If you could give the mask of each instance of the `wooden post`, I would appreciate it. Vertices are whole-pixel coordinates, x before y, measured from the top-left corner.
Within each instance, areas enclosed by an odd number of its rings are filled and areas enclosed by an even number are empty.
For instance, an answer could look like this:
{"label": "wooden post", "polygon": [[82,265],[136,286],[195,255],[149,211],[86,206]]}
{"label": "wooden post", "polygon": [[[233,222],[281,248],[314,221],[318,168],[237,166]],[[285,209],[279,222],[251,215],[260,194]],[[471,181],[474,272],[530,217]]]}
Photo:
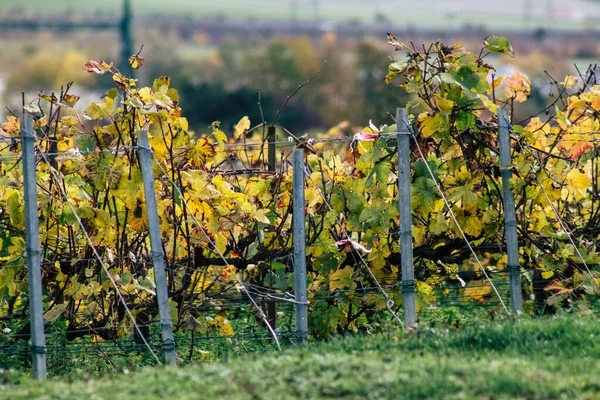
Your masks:
{"label": "wooden post", "polygon": [[164,354],[166,362],[171,365],[176,365],[176,359],[175,344],[173,336],[168,295],[164,262],[164,256],[161,239],[156,196],[154,185],[154,179],[152,169],[152,156],[148,138],[148,133],[145,131],[139,131],[138,139],[140,166],[142,174],[146,204],[146,209],[151,247],[151,257],[153,264],[157,298]]}
{"label": "wooden post", "polygon": [[298,344],[305,343],[308,337],[307,304],[306,269],[306,257],[305,218],[304,151],[301,147],[294,150],[293,159],[293,239],[294,255],[293,259],[294,267],[294,279],[295,297],[296,331],[295,335]]}
{"label": "wooden post", "polygon": [[268,129],[267,139],[268,141],[268,169],[271,173],[276,171],[276,151],[277,153],[276,144],[276,128],[273,126],[269,126]]}
{"label": "wooden post", "polygon": [[22,114],[21,123],[22,156],[24,191],[24,201],[26,229],[26,251],[28,271],[28,281],[31,337],[31,345],[33,364],[33,375],[35,379],[44,380],[47,374],[46,367],[45,342],[43,312],[41,268],[38,211],[36,182],[35,142],[36,138],[31,115]]}
{"label": "wooden post", "polygon": [[505,231],[505,235],[508,257],[508,266],[510,277],[510,292],[512,309],[520,313],[523,311],[523,303],[521,286],[519,256],[518,242],[516,228],[516,216],[513,193],[510,188],[510,180],[512,176],[511,155],[510,138],[509,134],[508,111],[505,109],[498,109],[498,120],[499,140],[500,162],[502,182]]}
{"label": "wooden post", "polygon": [[[267,138],[268,142],[268,169],[271,173],[276,171],[276,128],[273,126],[269,126]],[[277,320],[276,304],[273,300],[266,303],[267,311],[267,316],[268,322],[273,330],[277,329],[276,328],[276,318]],[[270,281],[272,287],[272,278]]]}
{"label": "wooden post", "polygon": [[413,261],[412,222],[411,198],[410,191],[411,184],[410,171],[410,131],[407,125],[408,113],[408,109],[404,108],[398,108],[396,114],[397,126],[398,177],[399,199],[400,226],[401,264],[403,301],[405,324],[407,329],[416,324],[416,312],[415,289]]}

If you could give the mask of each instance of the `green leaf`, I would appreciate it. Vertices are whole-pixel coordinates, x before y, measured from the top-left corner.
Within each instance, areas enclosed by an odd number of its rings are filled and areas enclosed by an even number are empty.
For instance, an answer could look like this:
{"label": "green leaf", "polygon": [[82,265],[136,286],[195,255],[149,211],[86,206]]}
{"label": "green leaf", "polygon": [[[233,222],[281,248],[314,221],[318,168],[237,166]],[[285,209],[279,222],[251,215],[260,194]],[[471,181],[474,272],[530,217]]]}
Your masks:
{"label": "green leaf", "polygon": [[100,120],[107,117],[111,115],[114,109],[115,103],[114,99],[107,96],[105,99],[105,104],[101,104],[93,103],[87,107],[85,113],[93,120]]}
{"label": "green leaf", "polygon": [[486,75],[477,71],[470,66],[461,66],[457,71],[449,73],[450,76],[467,91],[472,93],[474,91],[478,93],[482,93],[487,92],[489,86]]}
{"label": "green leaf", "polygon": [[407,62],[400,61],[396,61],[396,62],[391,63],[388,68],[388,73],[386,77],[385,76],[385,81],[386,83],[390,83],[405,72],[409,65]]}
{"label": "green leaf", "polygon": [[447,231],[448,229],[448,223],[443,213],[439,212],[430,220],[429,227],[429,232],[430,232],[435,235],[440,235]]}
{"label": "green leaf", "polygon": [[435,202],[438,198],[437,192],[435,184],[432,180],[425,177],[419,177],[414,180],[412,191],[411,200],[413,209],[426,213],[430,212],[433,208]]}
{"label": "green leaf", "polygon": [[116,88],[111,88],[106,94],[101,97],[103,98],[107,97],[113,100],[115,100],[118,94],[118,89]]}
{"label": "green leaf", "polygon": [[471,190],[465,185],[460,185],[462,186],[455,187],[448,190],[449,195],[448,199],[454,202],[460,201],[464,207],[468,209],[477,206],[479,202],[479,196]]}
{"label": "green leaf", "polygon": [[463,229],[466,234],[476,237],[480,235],[484,227],[480,219],[476,215],[472,215],[465,218],[465,222],[463,225]]}
{"label": "green leaf", "polygon": [[360,222],[367,224],[367,229],[369,227],[376,226],[379,224],[381,216],[381,210],[377,209],[374,207],[368,207],[364,208],[359,217]]}
{"label": "green leaf", "polygon": [[458,130],[462,132],[463,131],[470,128],[474,128],[476,125],[476,117],[470,112],[462,111],[461,110],[456,118],[456,126]]}
{"label": "green leaf", "polygon": [[82,154],[86,155],[90,153],[95,151],[97,147],[97,142],[93,135],[89,134],[85,134],[80,136],[75,139],[77,148],[79,149]]}
{"label": "green leaf", "polygon": [[285,270],[286,266],[285,264],[278,262],[274,262],[271,264],[271,268],[276,271],[283,270]]}
{"label": "green leaf", "polygon": [[23,225],[25,220],[24,216],[24,212],[23,203],[21,197],[19,193],[15,191],[9,196],[7,200],[6,205],[11,224],[19,227]]}
{"label": "green leaf", "polygon": [[[159,92],[164,91],[165,95],[166,94],[170,85],[171,80],[169,76],[164,76],[155,80],[153,84],[153,88],[155,92]],[[164,89],[162,88],[165,87]]]}
{"label": "green leaf", "polygon": [[337,289],[345,289],[347,288],[352,289],[356,288],[356,284],[353,279],[354,269],[350,266],[346,266],[345,268],[337,270],[330,275],[330,279],[329,288],[331,292]]}
{"label": "green leaf", "polygon": [[365,206],[366,202],[363,196],[354,192],[346,192],[345,194],[348,201],[348,207],[351,212],[356,214],[360,214],[360,213]]}
{"label": "green leaf", "polygon": [[506,54],[514,58],[514,52],[511,44],[505,37],[499,36],[489,36],[483,41],[484,48],[493,52],[499,53]]}
{"label": "green leaf", "polygon": [[[419,177],[423,177],[430,178],[430,174],[428,169],[423,161],[420,160],[414,163],[414,167],[415,175]],[[433,155],[429,154],[427,162],[435,178],[439,179],[437,170],[438,166],[438,162],[436,159],[432,159]]]}
{"label": "green leaf", "polygon": [[344,211],[346,203],[343,189],[339,188],[336,188],[333,192],[331,196],[330,202],[334,210],[339,213]]}
{"label": "green leaf", "polygon": [[369,175],[365,183],[365,187],[370,187],[373,182],[373,177],[375,177],[377,182],[384,184],[388,184],[388,179],[391,173],[391,169],[388,163],[379,162],[374,166]]}

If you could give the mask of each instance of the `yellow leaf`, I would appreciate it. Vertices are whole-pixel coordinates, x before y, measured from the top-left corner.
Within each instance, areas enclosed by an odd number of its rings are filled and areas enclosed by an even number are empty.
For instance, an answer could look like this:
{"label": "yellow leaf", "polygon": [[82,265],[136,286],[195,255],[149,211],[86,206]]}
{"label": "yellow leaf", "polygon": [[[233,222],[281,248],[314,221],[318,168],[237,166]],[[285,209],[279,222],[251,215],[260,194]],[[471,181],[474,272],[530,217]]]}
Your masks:
{"label": "yellow leaf", "polygon": [[62,152],[74,147],[74,142],[72,138],[66,138],[66,139],[59,141],[57,145],[57,149]]}
{"label": "yellow leaf", "polygon": [[236,125],[234,128],[234,137],[235,139],[239,139],[244,132],[249,129],[251,124],[249,118],[245,115]]}
{"label": "yellow leaf", "polygon": [[564,86],[567,89],[571,89],[573,86],[577,84],[578,80],[578,78],[574,76],[566,76],[564,82],[561,82]]}
{"label": "yellow leaf", "polygon": [[62,104],[68,107],[73,107],[77,102],[80,98],[79,96],[68,94],[64,94],[62,98]]}
{"label": "yellow leaf", "polygon": [[137,79],[134,79],[128,78],[124,76],[120,73],[117,73],[113,75],[113,80],[117,85],[118,86],[125,90],[129,90],[131,88],[136,86]]}
{"label": "yellow leaf", "polygon": [[499,87],[502,83],[503,82],[503,78],[501,75],[493,80],[493,82],[491,82],[490,87],[489,93],[491,94],[493,90],[494,90]]}
{"label": "yellow leaf", "polygon": [[507,76],[505,81],[506,85],[504,89],[505,93],[508,98],[513,98],[517,102],[524,102],[527,98],[530,93],[531,88],[531,84],[528,78],[524,74],[516,73],[510,76]]}
{"label": "yellow leaf", "polygon": [[345,288],[353,289],[357,286],[353,279],[354,269],[350,266],[346,266],[345,268],[337,270],[330,275],[330,279],[329,288],[331,292],[337,289],[347,289]]}
{"label": "yellow leaf", "polygon": [[144,57],[138,55],[134,55],[136,56],[129,57],[128,62],[129,60],[129,63],[133,69],[137,69],[141,67],[144,63],[145,61]]}
{"label": "yellow leaf", "polygon": [[189,125],[188,121],[185,117],[181,117],[178,119],[178,123],[181,128],[184,132],[187,132],[189,129]]}
{"label": "yellow leaf", "polygon": [[217,248],[221,254],[225,254],[228,242],[228,240],[224,235],[223,233],[219,232],[215,235],[215,243],[217,247]]}
{"label": "yellow leaf", "polygon": [[463,289],[462,289],[464,296],[468,298],[476,301],[479,303],[485,303],[486,301],[485,297],[490,295],[492,293],[492,289],[490,285],[485,281],[472,281]]}
{"label": "yellow leaf", "polygon": [[415,287],[416,291],[419,295],[427,301],[430,302],[435,300],[435,294],[433,290],[433,287],[427,283],[422,281],[415,281]]}
{"label": "yellow leaf", "polygon": [[372,269],[376,275],[383,277],[387,273],[383,270],[387,264],[386,259],[390,254],[389,250],[387,250],[376,248],[372,252],[368,254],[367,258],[370,264]]}
{"label": "yellow leaf", "polygon": [[455,103],[453,101],[446,99],[440,99],[442,100],[438,100],[438,105],[439,109],[443,112],[451,112],[453,108]]}
{"label": "yellow leaf", "polygon": [[574,134],[565,134],[563,139],[560,143],[560,147],[564,149],[567,152],[570,159],[575,160],[582,156],[586,151],[593,147],[592,143],[586,135]]}
{"label": "yellow leaf", "polygon": [[93,103],[89,106],[87,108],[85,112],[91,119],[96,120],[100,120],[111,115],[111,114],[114,109],[115,104],[113,99],[109,97],[105,97],[105,104],[99,104]]}
{"label": "yellow leaf", "polygon": [[270,221],[266,215],[266,214],[270,212],[269,210],[265,209],[259,209],[261,210],[256,210],[254,214],[253,215],[256,221],[257,221],[264,224],[270,224]]}
{"label": "yellow leaf", "polygon": [[13,116],[8,116],[7,118],[7,122],[5,123],[0,126],[2,130],[6,133],[11,134],[11,136],[16,136],[20,135],[20,120],[17,118]]}
{"label": "yellow leaf", "polygon": [[600,91],[596,90],[592,90],[589,94],[589,96],[591,103],[593,109],[598,111],[599,109],[600,111]]}
{"label": "yellow leaf", "polygon": [[491,112],[495,114],[496,112],[497,114],[498,107],[495,103],[486,96],[482,94],[478,94],[478,96],[481,100],[486,108]]}
{"label": "yellow leaf", "polygon": [[218,129],[215,129],[213,133],[218,142],[219,147],[222,152],[225,148],[225,142],[227,141],[227,137],[225,133],[222,131]]}
{"label": "yellow leaf", "polygon": [[567,174],[566,181],[569,187],[568,188],[569,192],[574,195],[576,200],[580,200],[585,197],[588,189],[590,188],[592,181],[591,177],[588,174],[580,172],[578,169],[573,169]]}
{"label": "yellow leaf", "polygon": [[152,100],[152,96],[151,89],[147,87],[143,87],[145,88],[142,88],[137,92],[143,102],[146,103],[150,102]]}
{"label": "yellow leaf", "polygon": [[226,322],[228,323],[224,323],[219,329],[221,335],[230,337],[235,335],[235,333],[230,323]]}
{"label": "yellow leaf", "polygon": [[436,114],[433,116],[426,116],[420,119],[421,124],[420,125],[421,129],[421,133],[423,137],[427,138],[433,135],[438,132],[447,130],[447,124],[445,118],[442,114]]}
{"label": "yellow leaf", "polygon": [[545,271],[541,273],[542,279],[548,279],[554,276],[554,271]]}
{"label": "yellow leaf", "polygon": [[207,139],[201,138],[194,144],[190,148],[187,153],[187,157],[189,161],[190,165],[196,168],[200,168],[204,166],[206,162],[212,159],[216,153],[214,147],[209,143]]}

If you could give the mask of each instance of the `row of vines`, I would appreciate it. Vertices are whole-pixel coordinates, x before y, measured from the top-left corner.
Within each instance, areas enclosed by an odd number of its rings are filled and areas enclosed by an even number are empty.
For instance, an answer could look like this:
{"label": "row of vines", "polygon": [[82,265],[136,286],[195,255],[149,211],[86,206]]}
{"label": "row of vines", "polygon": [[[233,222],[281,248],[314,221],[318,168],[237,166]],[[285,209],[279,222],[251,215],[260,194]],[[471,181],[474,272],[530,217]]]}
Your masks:
{"label": "row of vines", "polygon": [[[106,62],[88,62],[84,68],[94,74],[111,74],[116,86],[80,114],[73,109],[79,98],[66,86],[58,95],[40,95],[23,108],[34,116],[39,148],[51,163],[38,162],[38,188],[45,317],[49,324],[63,320],[68,339],[91,335],[96,340],[114,339],[132,332],[122,305],[93,253],[49,170],[54,169],[132,312],[141,324],[157,317],[143,189],[136,146],[138,130],[147,129],[158,162],[154,172],[174,329],[233,335],[231,309],[221,309],[217,294],[236,287],[236,280],[191,218],[193,213],[238,276],[246,283],[284,293],[293,289],[291,220],[292,174],[288,161],[295,141],[278,142],[278,168],[271,173],[265,167],[267,121],[240,120],[232,132],[224,132],[215,122],[206,134],[190,132],[177,93],[166,76],[155,80],[152,87],[142,87]],[[312,179],[306,181],[306,223],[310,330],[314,338],[367,327],[385,314],[386,302],[379,292],[358,295],[375,284],[355,255],[360,250],[380,283],[401,308],[399,236],[395,140],[384,135],[396,131],[393,119],[387,125],[372,123],[358,131],[342,124],[319,136],[312,152],[307,152],[306,164]],[[544,194],[556,208],[589,267],[599,262],[597,239],[600,232],[599,150],[595,142],[600,129],[600,91],[593,68],[580,76],[552,82],[553,92],[548,108],[520,124],[515,122],[512,133],[513,175],[525,296],[546,303],[546,311],[555,307],[587,309],[597,284],[584,267]],[[412,122],[427,160],[485,268],[502,281],[507,259],[503,248],[502,195],[498,153],[498,107],[513,109],[529,97],[531,85],[526,75],[498,76],[485,57],[492,52],[513,55],[510,45],[504,38],[488,37],[480,54],[438,42],[421,48],[401,43],[390,34],[388,40],[396,51],[408,53],[391,62],[386,81],[399,84],[414,96]],[[458,291],[479,304],[493,301],[491,290],[481,290],[483,280],[416,150],[412,155],[412,196],[415,274],[418,308],[427,307]],[[0,127],[0,318],[7,327],[13,317],[27,315],[27,269],[25,255],[23,199],[18,116],[12,115]],[[335,244],[344,237],[335,217],[363,248]],[[351,136],[360,131],[356,142],[332,139]],[[142,57],[131,58],[133,67],[142,66]],[[290,311],[284,308],[276,317],[284,320]],[[172,182],[182,189],[187,208]],[[532,285],[536,280],[548,281],[542,288]],[[336,211],[332,215],[320,192]]]}

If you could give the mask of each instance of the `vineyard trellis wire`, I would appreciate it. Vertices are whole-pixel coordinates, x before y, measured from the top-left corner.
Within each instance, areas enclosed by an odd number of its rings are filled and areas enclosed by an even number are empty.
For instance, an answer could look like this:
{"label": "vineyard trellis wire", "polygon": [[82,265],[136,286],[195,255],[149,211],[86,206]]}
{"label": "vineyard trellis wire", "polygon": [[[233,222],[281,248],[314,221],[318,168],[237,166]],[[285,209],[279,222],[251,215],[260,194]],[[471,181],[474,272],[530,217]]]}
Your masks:
{"label": "vineyard trellis wire", "polygon": [[[211,357],[202,349],[268,347],[326,337],[335,333],[398,329],[402,310],[408,331],[431,307],[474,307],[492,315],[509,307],[521,312],[520,294],[525,297],[523,312],[550,311],[557,307],[589,309],[597,288],[599,199],[600,169],[597,141],[600,89],[587,87],[596,74],[588,74],[582,90],[569,92],[565,82],[552,106],[562,100],[565,111],[557,110],[546,122],[534,117],[525,127],[511,126],[500,106],[511,109],[530,94],[526,76],[506,77],[505,100],[496,99],[497,78],[482,56],[439,43],[420,49],[404,45],[389,34],[390,45],[410,51],[406,62],[391,62],[386,82],[403,77],[401,85],[420,98],[426,111],[412,117],[406,108],[394,119],[396,126],[370,124],[358,133],[341,124],[322,137],[296,136],[284,127],[278,139],[275,123],[252,125],[245,116],[227,136],[215,121],[211,135],[193,136],[179,106],[179,96],[167,77],[158,78],[151,87],[137,89],[135,80],[124,76],[109,63],[91,61],[83,67],[90,72],[111,74],[117,86],[80,115],[70,109],[78,99],[63,88],[59,97],[42,95],[23,109],[36,114],[33,128],[15,114],[2,125],[0,153],[0,263],[0,354],[0,367],[12,362],[27,369],[34,359],[34,375],[40,378],[46,349],[51,372],[60,356],[94,357],[97,369],[128,357],[156,363],[151,354],[164,352],[166,361]],[[24,203],[39,217],[39,236],[22,217]],[[499,38],[487,38],[487,50],[511,53],[510,45]],[[24,252],[29,256],[28,266],[40,266],[41,279],[26,279]],[[26,230],[41,241],[38,249],[21,239]],[[39,202],[22,195],[22,187],[39,191]],[[42,295],[24,287],[42,281]],[[20,168],[26,162],[39,164],[30,168],[26,178]],[[50,103],[47,115],[42,110],[42,100]],[[36,335],[46,329],[45,342]],[[38,325],[28,325],[37,316]]]}
{"label": "vineyard trellis wire", "polygon": [[[292,299],[293,295],[287,291],[277,290],[264,286],[244,282],[223,254],[219,250],[216,244],[212,242],[212,246],[229,270],[235,281],[219,293],[215,294],[214,299],[219,299],[212,308],[235,307],[251,303],[259,314],[258,318],[275,338],[297,336],[297,333],[291,334],[290,330],[277,332],[272,327],[260,305],[275,302],[281,307],[282,302],[297,306],[298,302]],[[118,352],[139,351],[145,346],[151,353],[155,350],[164,349],[165,343],[159,343],[146,338],[147,334],[142,332],[140,328],[148,328],[161,325],[157,323],[137,323],[135,318],[131,315],[131,325],[115,325],[84,330],[71,330],[71,334],[108,330],[128,329],[133,326],[138,336],[131,340],[116,339],[113,344],[96,342],[90,345],[78,343],[53,347],[48,354],[73,351],[77,352],[84,348],[94,349],[100,354],[109,354],[111,350]],[[372,275],[375,285],[343,290],[338,288],[332,293],[328,291],[311,291],[310,298],[314,301],[325,301],[339,297],[371,294],[384,295],[385,305],[395,319],[402,323],[392,308],[394,304],[392,299],[386,295],[386,290],[399,291],[404,287],[399,282],[394,284],[380,284],[363,257],[350,234],[346,232],[342,222],[336,216],[335,218],[344,238],[353,246],[351,252]],[[195,218],[193,211],[185,199],[185,192],[163,167],[156,155],[152,153],[154,162],[172,187],[178,193],[184,206],[200,232],[204,234],[211,244],[210,235],[205,232],[202,223]],[[495,292],[499,302],[487,302],[486,305],[505,307],[501,294],[495,286],[501,287],[507,284],[499,281],[494,286],[483,265],[478,263],[489,284],[471,285],[471,296],[486,295],[491,287]],[[92,250],[92,257],[83,259],[63,260],[61,262],[96,262],[104,269],[108,255],[103,257],[95,248],[84,224],[73,207],[72,211],[81,228],[81,232],[86,236]],[[55,182],[60,189],[66,203],[72,207],[67,192],[60,183],[60,178],[51,166],[50,156],[59,157],[65,154],[58,151],[46,152],[39,146],[37,153],[45,162]],[[300,172],[306,179],[306,183],[314,187],[329,212],[335,216],[336,212],[305,165]],[[110,271],[105,270],[106,277],[111,283],[116,293],[120,298],[126,310],[128,310],[127,302],[121,293],[120,285],[113,277]],[[241,339],[263,340],[269,338],[263,334],[241,334],[232,336],[222,335],[214,338],[219,340],[234,337]],[[465,296],[461,296],[457,290],[456,295],[448,295],[444,297],[446,305],[465,305]],[[0,352],[11,355],[24,355],[24,347],[14,346],[0,346]],[[140,146],[128,146],[117,150],[101,151],[99,155],[106,153],[116,154],[121,151],[127,154],[140,152]],[[131,259],[152,261],[146,258],[153,251],[146,251],[146,257],[142,254],[119,257],[117,261],[131,261]],[[315,140],[314,143],[335,143],[356,141],[355,137]],[[301,148],[298,144],[287,141],[264,142],[262,145],[281,144],[297,149]],[[415,141],[417,150],[425,166],[429,166],[412,130],[412,136]],[[477,260],[476,249],[472,247],[463,233],[467,248]],[[179,345],[190,343],[190,339],[177,338],[175,342]],[[17,333],[12,337],[26,339],[32,335],[25,333]],[[388,133],[378,136],[382,140],[392,138],[396,135]],[[205,310],[208,306],[193,306],[191,302],[188,309]],[[52,266],[56,262],[46,261],[40,262],[40,266]],[[199,342],[212,339],[210,337],[197,337],[193,340]],[[2,160],[20,160],[22,156],[12,156],[8,159],[3,156]],[[532,280],[531,285],[546,285],[548,280],[540,283]],[[443,189],[438,185],[440,196],[445,199]],[[455,226],[460,229],[459,221],[454,217]],[[177,272],[171,267],[166,267],[167,272]],[[429,169],[429,173],[435,182],[434,172]],[[489,272],[493,276],[502,276],[501,273]],[[226,296],[227,292],[232,292],[238,296]],[[220,273],[206,272],[218,277]],[[306,285],[306,281],[297,283]],[[405,121],[410,128],[410,121]],[[239,296],[241,291],[246,296]],[[25,123],[23,129],[28,129]],[[310,302],[301,304],[307,306]],[[585,262],[580,253],[581,260]],[[447,204],[451,212],[452,208]],[[14,138],[9,139],[14,142]]]}

